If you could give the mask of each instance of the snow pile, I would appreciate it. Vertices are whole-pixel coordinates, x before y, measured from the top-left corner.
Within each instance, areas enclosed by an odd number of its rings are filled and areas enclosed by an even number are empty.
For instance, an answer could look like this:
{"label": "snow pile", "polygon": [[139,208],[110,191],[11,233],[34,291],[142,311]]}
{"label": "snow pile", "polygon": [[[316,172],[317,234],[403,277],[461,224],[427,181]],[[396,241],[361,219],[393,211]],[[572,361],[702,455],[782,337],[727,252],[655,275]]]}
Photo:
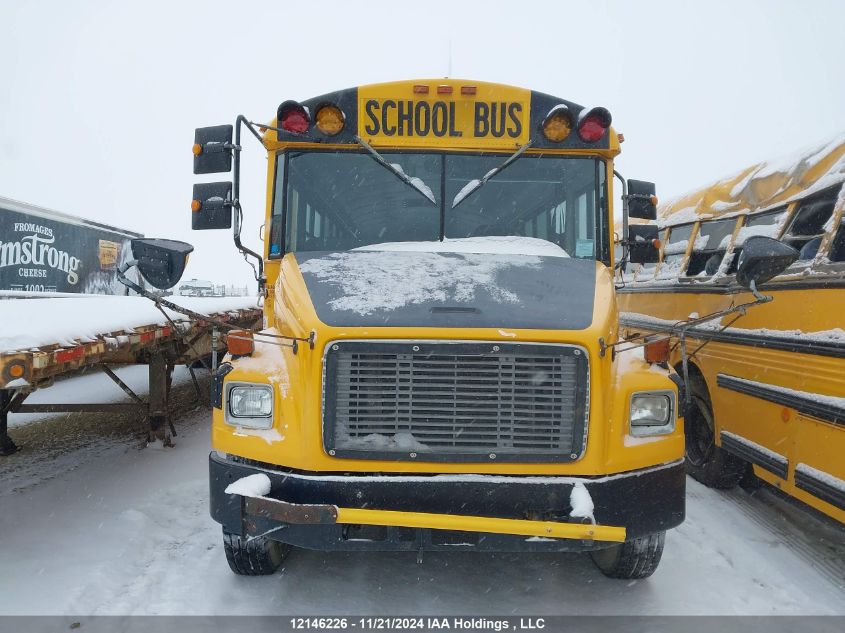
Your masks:
{"label": "snow pile", "polygon": [[588,519],[595,525],[594,510],[594,504],[590,494],[585,485],[581,482],[577,482],[573,487],[570,496],[570,505],[572,509],[570,513],[570,517],[577,518],[583,518]]}
{"label": "snow pile", "polygon": [[234,494],[246,497],[263,497],[270,493],[271,487],[271,482],[268,476],[262,473],[258,473],[241,478],[228,485],[224,492],[227,494]]}
{"label": "snow pile", "polygon": [[427,451],[429,447],[415,438],[410,432],[399,432],[391,437],[385,435],[373,433],[363,437],[351,438],[347,436],[341,439],[344,449],[380,450]]}
{"label": "snow pile", "polygon": [[382,251],[335,253],[322,258],[309,259],[300,265],[301,271],[315,276],[318,280],[339,285],[341,296],[328,302],[331,309],[368,315],[378,311],[393,310],[410,304],[448,301],[471,302],[479,290],[485,290],[496,302],[518,304],[518,295],[496,285],[496,279],[500,272],[511,267],[538,267],[541,259],[531,256],[465,254],[458,257],[450,257],[435,253],[425,252],[410,253]]}
{"label": "snow pile", "polygon": [[[167,324],[167,320],[152,301],[142,297],[122,296],[88,296],[76,298],[50,298],[12,299],[0,301],[0,323],[4,324],[0,337],[0,352],[23,350],[49,345],[73,346],[85,342],[93,342],[106,333],[123,331],[130,332],[137,327]],[[257,307],[257,299],[253,297],[179,297],[173,302],[190,310],[209,315]],[[187,321],[188,317],[165,308],[171,319],[176,322]]]}
{"label": "snow pile", "polygon": [[569,254],[558,245],[543,239],[518,236],[484,236],[480,237],[457,238],[453,239],[447,238],[441,241],[392,242],[369,245],[356,248],[355,251],[400,251],[442,253],[506,254],[569,258]]}

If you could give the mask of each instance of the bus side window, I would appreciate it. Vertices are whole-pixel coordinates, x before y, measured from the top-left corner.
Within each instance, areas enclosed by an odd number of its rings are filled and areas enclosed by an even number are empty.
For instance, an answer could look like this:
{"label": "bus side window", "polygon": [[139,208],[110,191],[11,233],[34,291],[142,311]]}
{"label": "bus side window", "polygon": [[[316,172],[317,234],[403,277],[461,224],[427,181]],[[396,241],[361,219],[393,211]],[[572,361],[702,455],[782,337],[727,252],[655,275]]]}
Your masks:
{"label": "bus side window", "polygon": [[785,206],[774,210],[747,216],[744,225],[737,234],[734,244],[733,258],[727,270],[727,274],[735,274],[739,257],[745,240],[752,236],[762,236],[774,238],[778,237],[787,213],[787,209]]}
{"label": "bus side window", "polygon": [[814,259],[825,232],[825,225],[831,217],[839,187],[823,192],[817,196],[801,201],[793,215],[792,221],[782,240],[799,251],[799,260],[805,261]]}
{"label": "bus side window", "polygon": [[693,249],[687,265],[686,276],[711,276],[717,273],[730,242],[737,221],[736,217],[731,219],[701,222],[698,234],[693,245]]}
{"label": "bus side window", "polygon": [[665,243],[663,254],[663,260],[658,277],[664,279],[679,277],[693,228],[693,224],[682,225],[674,226],[669,229],[669,236]]}

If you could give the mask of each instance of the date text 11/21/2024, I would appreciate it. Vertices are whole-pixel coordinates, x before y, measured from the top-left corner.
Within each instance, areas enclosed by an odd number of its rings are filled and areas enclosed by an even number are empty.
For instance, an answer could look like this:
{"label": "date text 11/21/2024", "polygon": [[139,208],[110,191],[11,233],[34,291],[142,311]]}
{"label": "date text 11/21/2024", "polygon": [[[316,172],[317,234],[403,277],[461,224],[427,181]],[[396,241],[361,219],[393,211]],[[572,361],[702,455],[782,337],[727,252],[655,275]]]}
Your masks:
{"label": "date text 11/21/2024", "polygon": [[381,630],[385,631],[418,630],[422,631],[443,630],[472,631],[541,630],[546,628],[545,618],[532,618],[528,617],[508,618],[462,617],[458,616],[446,617],[403,617],[399,616],[383,617],[368,616],[355,618],[341,617],[294,617],[290,619],[291,630],[314,630],[318,631],[359,629],[360,630]]}

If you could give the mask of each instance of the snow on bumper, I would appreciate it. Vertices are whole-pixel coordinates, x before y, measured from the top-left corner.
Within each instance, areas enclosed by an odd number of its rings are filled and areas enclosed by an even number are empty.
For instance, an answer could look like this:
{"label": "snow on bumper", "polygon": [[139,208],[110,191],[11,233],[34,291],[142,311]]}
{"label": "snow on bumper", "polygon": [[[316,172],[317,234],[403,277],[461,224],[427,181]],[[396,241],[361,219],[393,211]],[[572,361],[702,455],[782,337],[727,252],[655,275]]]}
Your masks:
{"label": "snow on bumper", "polygon": [[[462,475],[341,475],[292,472],[265,465],[243,464],[212,453],[210,457],[211,515],[228,532],[244,535],[266,534],[271,538],[312,549],[437,550],[460,546],[497,551],[576,551],[600,548],[619,541],[672,528],[684,519],[684,475],[682,462],[601,478]],[[269,478],[270,490],[265,495],[254,496],[226,493],[233,482],[260,473]],[[586,490],[594,505],[594,522],[585,522],[577,502]]]}

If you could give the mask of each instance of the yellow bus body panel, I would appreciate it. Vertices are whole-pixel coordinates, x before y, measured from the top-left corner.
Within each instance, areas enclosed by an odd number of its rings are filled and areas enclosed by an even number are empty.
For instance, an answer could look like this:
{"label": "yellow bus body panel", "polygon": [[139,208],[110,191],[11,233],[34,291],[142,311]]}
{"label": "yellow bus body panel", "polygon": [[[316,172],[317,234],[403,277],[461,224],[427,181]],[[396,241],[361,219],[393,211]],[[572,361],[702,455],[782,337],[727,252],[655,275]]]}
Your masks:
{"label": "yellow bus body panel", "polygon": [[[291,348],[257,342],[253,356],[237,359],[226,380],[274,384],[277,399],[272,430],[252,431],[224,423],[222,411],[215,408],[211,443],[216,450],[268,463],[310,471],[535,474],[565,474],[598,475],[623,472],[675,461],[684,455],[682,419],[673,434],[651,438],[631,438],[627,433],[630,396],[634,391],[677,390],[665,371],[644,362],[641,352],[629,358],[613,360],[610,352],[601,357],[599,339],[616,340],[616,307],[612,278],[603,264],[596,263],[597,278],[592,325],[584,330],[504,330],[489,328],[459,328],[331,327],[319,321],[293,254],[284,256],[268,303],[274,312],[267,314],[269,331],[306,338],[313,329],[317,333],[315,350],[301,344],[296,355]],[[334,340],[385,339],[561,343],[580,345],[587,349],[590,361],[589,426],[586,450],[581,460],[565,463],[434,463],[333,458],[325,452],[322,435],[323,357],[325,346]]]}

